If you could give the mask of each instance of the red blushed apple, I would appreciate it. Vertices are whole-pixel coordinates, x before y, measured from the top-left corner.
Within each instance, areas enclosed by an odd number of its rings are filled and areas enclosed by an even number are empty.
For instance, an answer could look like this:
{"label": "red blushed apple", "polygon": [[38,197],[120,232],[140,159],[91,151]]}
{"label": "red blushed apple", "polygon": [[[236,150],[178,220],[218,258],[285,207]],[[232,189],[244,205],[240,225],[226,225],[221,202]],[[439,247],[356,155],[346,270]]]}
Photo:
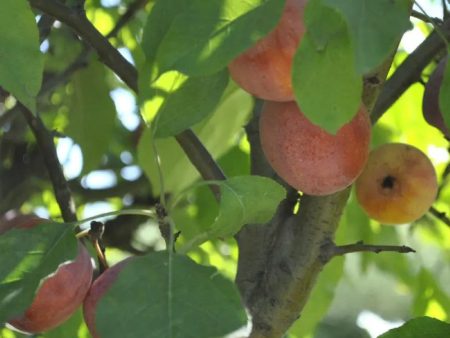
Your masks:
{"label": "red blushed apple", "polygon": [[133,257],[130,257],[122,261],[109,268],[100,275],[93,283],[84,301],[83,306],[83,313],[86,324],[91,334],[95,338],[100,338],[95,325],[97,305],[99,301],[114,283],[118,276],[121,271],[125,266]]}
{"label": "red blushed apple", "polygon": [[229,65],[229,72],[234,81],[245,90],[253,95],[266,100],[277,101],[293,101],[294,97],[291,80],[291,71],[293,58],[301,39],[305,32],[303,17],[304,10],[307,0],[287,0],[285,6],[281,19],[276,27],[273,31],[235,59]]}
{"label": "red blushed apple", "polygon": [[[93,267],[90,255],[83,245],[78,244],[78,253],[75,260],[62,264],[55,272],[44,280],[38,290],[32,303],[23,314],[9,320],[8,324],[18,330],[29,333],[38,333],[47,331],[61,324],[70,317],[83,301],[88,291],[92,281]],[[24,215],[11,211],[0,217],[0,235],[13,228],[31,228],[47,221],[34,215]]]}
{"label": "red blushed apple", "polygon": [[425,154],[418,149],[410,145],[398,143],[389,143],[378,147],[370,153],[366,167],[355,183],[357,201],[370,217],[384,224],[400,224],[409,223],[416,220],[425,214],[435,200],[438,188],[436,175],[433,165]]}
{"label": "red blushed apple", "polygon": [[300,110],[295,102],[266,102],[263,107],[260,122],[260,137],[262,148],[268,161],[277,174],[293,187],[305,193],[312,195],[326,195],[342,190],[352,184],[361,172],[366,162],[368,156],[371,130],[370,120],[363,105],[354,118],[348,123],[341,127],[335,135],[330,134],[318,126],[311,123]]}

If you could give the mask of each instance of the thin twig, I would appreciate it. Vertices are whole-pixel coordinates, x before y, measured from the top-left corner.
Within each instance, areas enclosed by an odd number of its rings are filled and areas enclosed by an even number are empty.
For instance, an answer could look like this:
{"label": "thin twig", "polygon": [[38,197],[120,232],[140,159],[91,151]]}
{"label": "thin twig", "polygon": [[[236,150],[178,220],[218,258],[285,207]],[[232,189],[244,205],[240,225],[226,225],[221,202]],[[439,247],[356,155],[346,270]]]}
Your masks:
{"label": "thin twig", "polygon": [[20,103],[18,104],[34,135],[38,144],[53,186],[55,197],[60,208],[62,217],[65,222],[73,222],[77,220],[75,210],[75,206],[68,183],[65,177],[57,156],[56,150],[52,133],[47,129],[40,118],[33,115],[33,113]]}
{"label": "thin twig", "polygon": [[362,252],[372,252],[377,254],[383,252],[412,253],[416,252],[415,250],[409,247],[404,245],[400,246],[390,245],[369,245],[365,244],[361,241],[357,242],[358,243],[348,245],[338,246],[334,246],[333,252],[332,256],[337,256],[344,255],[349,253]]}
{"label": "thin twig", "polygon": [[80,14],[82,12],[71,9],[58,2],[51,0],[29,0],[30,4],[35,8],[63,22],[72,28],[82,38],[91,46],[95,49],[104,64],[114,71],[133,91],[138,92],[137,71],[133,65],[126,60],[92,24],[85,16]]}
{"label": "thin twig", "polygon": [[[176,139],[190,160],[205,180],[223,180],[226,178],[220,167],[219,167],[210,154],[192,130],[188,129],[176,135]],[[220,187],[216,185],[210,185],[210,187],[213,192],[216,199],[220,200]]]}
{"label": "thin twig", "polygon": [[[62,72],[48,79],[44,82],[39,95],[41,96],[46,94],[57,87],[61,84],[67,82],[70,77],[77,71],[87,66],[91,55],[93,51],[92,47],[85,45],[83,49],[75,60]],[[137,12],[147,4],[150,0],[137,0],[130,4],[126,11],[117,21],[115,25],[109,33],[104,37],[108,39],[115,37],[124,26],[135,16]]]}
{"label": "thin twig", "polygon": [[150,0],[137,0],[135,1],[129,5],[126,11],[119,19],[116,23],[114,27],[106,36],[108,39],[114,36],[116,36],[119,31],[134,17],[136,13],[146,5],[149,1]]}
{"label": "thin twig", "polygon": [[431,214],[445,224],[450,227],[450,219],[445,212],[442,212],[436,209],[435,207],[431,206],[429,210],[430,215]]}
{"label": "thin twig", "polygon": [[435,23],[442,24],[442,20],[438,18],[431,18],[430,20],[430,17],[418,11],[412,9],[411,16],[425,22],[430,23]]}
{"label": "thin twig", "polygon": [[430,22],[437,33],[439,34],[446,45],[447,50],[449,46],[448,43],[447,39],[445,35],[441,30],[439,23],[434,20],[434,18],[430,17],[426,11],[423,8],[417,1],[414,1],[415,5],[417,6],[424,16],[428,18],[429,22]]}

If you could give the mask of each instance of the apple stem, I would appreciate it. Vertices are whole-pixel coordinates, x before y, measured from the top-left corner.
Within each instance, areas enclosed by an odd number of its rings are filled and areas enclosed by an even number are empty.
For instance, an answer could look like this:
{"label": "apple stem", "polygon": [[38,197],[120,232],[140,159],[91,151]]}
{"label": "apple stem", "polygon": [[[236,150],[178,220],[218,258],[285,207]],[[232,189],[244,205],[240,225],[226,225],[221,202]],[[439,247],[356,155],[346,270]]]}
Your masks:
{"label": "apple stem", "polygon": [[99,268],[100,274],[107,270],[109,266],[106,260],[105,251],[105,246],[103,245],[102,238],[104,231],[105,227],[103,223],[95,221],[91,221],[91,226],[87,233],[87,235],[93,246],[96,252]]}
{"label": "apple stem", "polygon": [[99,263],[99,270],[100,274],[107,270],[109,266],[106,260],[105,252],[105,248],[104,245],[101,244],[99,240],[95,240],[93,243],[94,246],[97,254],[97,258]]}

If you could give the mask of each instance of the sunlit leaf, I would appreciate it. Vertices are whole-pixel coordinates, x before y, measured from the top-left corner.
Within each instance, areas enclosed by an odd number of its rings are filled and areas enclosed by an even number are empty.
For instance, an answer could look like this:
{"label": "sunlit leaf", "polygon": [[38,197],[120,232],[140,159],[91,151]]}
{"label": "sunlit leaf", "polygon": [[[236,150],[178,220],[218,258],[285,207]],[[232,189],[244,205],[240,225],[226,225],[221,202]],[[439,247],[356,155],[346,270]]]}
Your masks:
{"label": "sunlit leaf", "polygon": [[[144,119],[151,124],[152,120],[156,124],[155,137],[166,137],[175,135],[199,122],[214,111],[220,100],[228,82],[228,77],[226,71],[222,71],[214,75],[201,77],[189,77],[177,72],[170,72],[162,76],[154,83],[146,93],[147,98],[140,98],[144,101],[142,111]],[[156,114],[159,115],[153,119]]]}
{"label": "sunlit leaf", "polygon": [[236,56],[272,30],[275,26],[280,16],[284,4],[284,0],[211,0],[207,1],[197,0],[190,1],[182,0],[158,1],[150,14],[144,30],[143,48],[149,61],[154,62],[153,66],[152,79],[168,70],[177,70],[190,75],[205,75],[214,73],[225,67]]}

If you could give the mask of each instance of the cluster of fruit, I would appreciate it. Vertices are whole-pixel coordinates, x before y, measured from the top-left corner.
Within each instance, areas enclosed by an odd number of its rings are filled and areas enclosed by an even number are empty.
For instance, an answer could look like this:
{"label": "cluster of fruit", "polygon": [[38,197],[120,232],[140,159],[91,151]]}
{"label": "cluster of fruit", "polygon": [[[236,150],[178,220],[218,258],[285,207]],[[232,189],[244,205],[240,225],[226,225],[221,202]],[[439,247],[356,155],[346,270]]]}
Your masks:
{"label": "cluster of fruit", "polygon": [[[385,224],[398,224],[411,222],[422,216],[434,201],[438,189],[435,171],[429,159],[418,149],[409,145],[396,143],[385,144],[369,153],[371,126],[368,114],[363,104],[352,120],[346,124],[333,136],[308,120],[295,103],[290,75],[293,56],[304,33],[303,16],[306,0],[287,0],[283,15],[276,29],[250,49],[235,59],[229,66],[230,75],[241,87],[256,97],[266,100],[260,119],[261,144],[268,161],[279,176],[296,189],[311,195],[326,195],[345,189],[355,181],[357,199],[369,216]],[[129,260],[125,260],[108,269],[92,283],[93,269],[92,259],[84,246],[79,244],[77,257],[72,261],[60,266],[57,271],[43,281],[32,303],[24,313],[10,320],[9,325],[18,330],[30,333],[37,333],[49,330],[61,324],[82,304],[85,320],[93,337],[99,337],[95,327],[95,313],[98,302],[110,287]],[[0,235],[13,228],[30,228],[47,221],[36,216],[16,214],[0,218]],[[424,110],[429,123],[435,125],[448,135],[438,108],[436,88],[425,93]],[[444,66],[440,65],[430,80],[431,86],[440,86]]]}
{"label": "cluster of fruit", "polygon": [[266,101],[261,112],[260,123],[260,137],[262,148],[268,161],[278,175],[294,188],[309,195],[328,195],[344,189],[356,181],[356,194],[358,200],[369,216],[385,224],[397,224],[411,222],[422,216],[434,201],[437,191],[437,183],[435,171],[430,161],[420,150],[406,144],[387,144],[369,153],[371,126],[368,114],[363,104],[353,119],[339,129],[335,135],[330,134],[307,119],[294,100],[291,78],[292,59],[305,31],[303,15],[307,0],[287,0],[280,22],[270,34],[232,61],[229,67],[230,74],[234,81],[251,94]]}
{"label": "cluster of fruit", "polygon": [[[118,274],[129,259],[123,261],[110,268],[92,283],[93,275],[93,265],[91,257],[85,246],[79,243],[77,256],[74,260],[63,264],[52,274],[46,277],[43,281],[34,297],[32,304],[21,314],[12,318],[8,322],[8,326],[22,332],[35,334],[47,331],[58,326],[68,319],[82,304],[85,321],[93,337],[98,338],[95,326],[95,310],[100,299],[116,279]],[[28,229],[49,221],[33,215],[24,215],[11,210],[0,218],[0,235],[14,228],[21,229]]]}

